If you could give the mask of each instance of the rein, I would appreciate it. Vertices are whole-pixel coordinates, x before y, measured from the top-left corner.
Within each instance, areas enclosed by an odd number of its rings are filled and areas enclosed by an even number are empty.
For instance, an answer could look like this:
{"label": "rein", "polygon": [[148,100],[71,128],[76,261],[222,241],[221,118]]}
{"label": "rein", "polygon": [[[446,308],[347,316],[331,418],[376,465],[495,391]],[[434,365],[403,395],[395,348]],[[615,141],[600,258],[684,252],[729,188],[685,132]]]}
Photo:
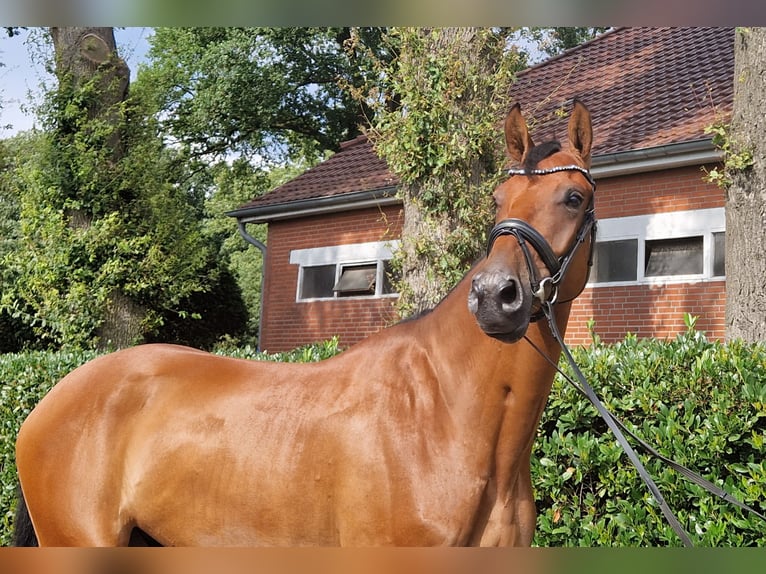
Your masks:
{"label": "rein", "polygon": [[[592,263],[596,229],[594,202],[596,183],[587,169],[576,165],[566,165],[545,169],[508,169],[508,175],[544,175],[566,171],[581,172],[592,186],[593,194],[582,224],[571,247],[561,258],[557,258],[546,239],[535,229],[523,220],[511,218],[500,221],[490,231],[487,249],[488,256],[497,237],[508,235],[514,236],[522,249],[529,271],[532,291],[541,304],[541,311],[532,315],[530,321],[536,321],[544,316],[554,337],[576,377],[577,381],[563,372],[559,366],[525,335],[527,342],[566,380],[589,399],[615,436],[658,504],[663,514],[686,547],[693,546],[692,540],[667,503],[655,482],[626,438],[626,434],[635,440],[642,450],[664,462],[688,479],[712,494],[753,514],[766,521],[765,516],[732,496],[721,488],[680,464],[664,456],[632,432],[605,407],[577,365],[557,326],[552,306],[557,302],[558,288],[564,278],[577,250],[590,234],[591,239],[588,274]],[[550,273],[549,277],[540,279],[528,245],[532,246]],[[588,280],[587,275],[584,285],[575,296],[563,302],[568,302],[580,295]]]}

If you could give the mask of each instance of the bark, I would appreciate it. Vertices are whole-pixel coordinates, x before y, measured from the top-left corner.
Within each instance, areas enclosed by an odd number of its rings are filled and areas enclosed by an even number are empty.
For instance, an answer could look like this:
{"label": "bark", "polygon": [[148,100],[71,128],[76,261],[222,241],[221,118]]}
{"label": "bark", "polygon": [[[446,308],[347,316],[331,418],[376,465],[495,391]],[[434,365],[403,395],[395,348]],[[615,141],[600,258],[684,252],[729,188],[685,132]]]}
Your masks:
{"label": "bark", "polygon": [[[76,87],[96,77],[100,83],[99,100],[93,104],[89,112],[89,118],[94,119],[98,118],[117,121],[116,106],[127,98],[129,85],[130,71],[126,63],[118,55],[112,27],[77,27],[57,28],[53,27],[51,31],[56,59],[56,74],[60,81],[70,74]],[[123,155],[123,151],[119,131],[115,131],[108,143],[113,152],[113,159],[117,162]]]}
{"label": "bark", "polygon": [[404,220],[402,234],[402,266],[401,273],[403,282],[400,305],[401,310],[407,314],[416,314],[432,308],[442,299],[452,285],[445,285],[438,279],[439,273],[432,268],[434,264],[432,251],[423,252],[419,246],[424,243],[436,250],[443,248],[450,230],[449,217],[435,218],[424,211],[417,200],[418,193],[416,188],[407,187],[402,190],[404,211]]}
{"label": "bark", "polygon": [[[120,121],[119,106],[128,96],[130,71],[126,63],[118,55],[112,27],[52,27],[50,31],[54,46],[56,62],[56,75],[61,83],[71,80],[75,89],[94,79],[98,82],[98,99],[91,103],[88,113],[89,119],[116,123]],[[104,313],[104,322],[98,334],[102,345],[110,344],[119,347],[125,347],[134,344],[142,338],[142,323],[148,310],[129,299],[118,286],[109,296]],[[112,167],[125,155],[119,128],[115,129],[105,143],[111,151]],[[93,214],[84,209],[68,210],[69,225],[82,229],[89,227],[93,220]]]}
{"label": "bark", "polygon": [[[478,154],[473,158],[468,158],[458,167],[452,167],[452,182],[431,177],[409,184],[402,184],[400,192],[404,201],[404,221],[401,250],[401,282],[398,309],[401,314],[416,314],[433,307],[446,295],[456,282],[454,265],[458,267],[458,277],[463,274],[480,254],[481,244],[478,239],[472,247],[461,246],[460,253],[446,270],[442,255],[454,251],[455,233],[465,225],[456,211],[450,209],[437,211],[423,207],[420,201],[424,191],[428,190],[448,198],[456,193],[480,195],[479,186],[494,169],[495,158],[487,154]],[[451,54],[453,65],[459,67],[478,59],[486,76],[493,73],[497,63],[480,48],[479,29],[470,27],[422,28],[417,30],[428,46],[426,53]],[[448,121],[458,127],[461,122],[472,121],[471,112],[479,102],[482,107],[488,107],[494,94],[480,91],[465,89],[461,101],[455,102],[454,117]],[[418,81],[427,93],[429,83],[427,66],[424,62]],[[481,198],[474,201],[477,205],[484,202]],[[465,47],[456,51],[454,46]]]}
{"label": "bark", "polygon": [[146,314],[146,309],[134,302],[117,288],[109,297],[104,317],[104,322],[99,330],[99,342],[102,347],[111,347],[124,348],[142,341],[143,337],[143,329],[142,322]]}
{"label": "bark", "polygon": [[764,139],[766,132],[766,106],[764,102],[766,91],[766,28],[746,28],[737,30],[735,37],[734,105],[730,136],[734,153],[744,150],[751,150],[753,158],[753,167],[730,173],[732,183],[727,191],[726,200],[726,335],[727,340],[740,338],[746,341],[766,341],[766,143]]}

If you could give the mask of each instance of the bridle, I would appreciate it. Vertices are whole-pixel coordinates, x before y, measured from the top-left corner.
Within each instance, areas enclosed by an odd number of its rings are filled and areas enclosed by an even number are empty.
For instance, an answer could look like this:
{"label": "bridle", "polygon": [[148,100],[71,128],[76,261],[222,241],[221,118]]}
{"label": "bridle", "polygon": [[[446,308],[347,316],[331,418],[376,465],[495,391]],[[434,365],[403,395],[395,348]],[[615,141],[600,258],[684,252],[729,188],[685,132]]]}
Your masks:
{"label": "bridle", "polygon": [[[572,164],[543,169],[510,169],[506,172],[511,176],[517,175],[528,176],[547,175],[567,171],[575,171],[583,174],[592,187],[593,194],[585,213],[583,221],[573,242],[569,249],[561,258],[557,258],[546,239],[533,227],[522,219],[510,218],[498,222],[490,231],[487,248],[488,256],[496,240],[501,236],[510,235],[516,238],[524,255],[528,269],[533,296],[542,304],[546,302],[556,303],[558,298],[558,288],[563,281],[576,252],[590,234],[590,253],[588,263],[588,272],[582,286],[573,297],[563,302],[569,302],[578,296],[585,287],[589,276],[595,242],[596,226],[594,203],[596,184],[589,171],[581,166]],[[549,273],[548,277],[541,278],[530,251],[529,244],[536,251]],[[535,313],[530,320],[535,321],[543,316],[539,313]]]}
{"label": "bridle", "polygon": [[[589,171],[582,167],[573,164],[543,169],[510,169],[507,174],[528,176],[545,175],[567,171],[581,172],[592,186],[593,194],[576,237],[569,249],[561,258],[557,258],[547,240],[533,227],[523,220],[512,218],[505,219],[496,224],[490,232],[487,249],[488,257],[497,238],[506,235],[513,235],[518,242],[526,260],[533,294],[540,304],[540,311],[530,316],[530,322],[546,317],[552,335],[559,345],[576,377],[576,381],[561,370],[556,361],[552,359],[525,334],[524,339],[571,384],[589,399],[604,420],[635,467],[671,526],[686,546],[693,546],[691,539],[667,503],[653,479],[624,435],[630,435],[645,452],[666,463],[689,480],[722,499],[765,520],[766,516],[738,500],[718,486],[676,462],[664,456],[632,432],[604,406],[577,365],[558,328],[553,307],[558,302],[569,302],[580,294],[587,283],[593,256],[596,230],[594,203],[596,184]],[[576,295],[566,301],[558,301],[558,289],[578,249],[589,234],[591,239],[587,277]],[[548,270],[550,276],[540,279],[528,245],[532,246]]]}

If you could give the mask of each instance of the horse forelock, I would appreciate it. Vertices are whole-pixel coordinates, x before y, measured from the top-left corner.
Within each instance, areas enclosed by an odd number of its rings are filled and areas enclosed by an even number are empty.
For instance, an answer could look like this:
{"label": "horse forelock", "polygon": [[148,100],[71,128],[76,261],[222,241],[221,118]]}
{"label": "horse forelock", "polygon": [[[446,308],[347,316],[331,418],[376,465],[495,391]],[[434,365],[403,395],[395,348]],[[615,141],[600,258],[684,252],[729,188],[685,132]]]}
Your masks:
{"label": "horse forelock", "polygon": [[525,155],[523,163],[523,169],[529,171],[536,169],[539,162],[559,151],[562,149],[561,143],[556,140],[551,140],[542,143],[531,148]]}

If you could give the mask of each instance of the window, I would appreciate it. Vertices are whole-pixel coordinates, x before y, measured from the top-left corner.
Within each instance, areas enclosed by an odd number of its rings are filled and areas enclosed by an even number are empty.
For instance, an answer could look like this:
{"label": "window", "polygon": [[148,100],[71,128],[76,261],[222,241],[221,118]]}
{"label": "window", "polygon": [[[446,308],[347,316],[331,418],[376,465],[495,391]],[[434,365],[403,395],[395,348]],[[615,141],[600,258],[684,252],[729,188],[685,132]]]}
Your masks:
{"label": "window", "polygon": [[713,276],[718,277],[725,275],[725,232],[715,232],[713,235]]}
{"label": "window", "polygon": [[637,239],[597,242],[595,246],[591,281],[600,282],[635,281],[637,277]]}
{"label": "window", "polygon": [[390,266],[388,260],[358,264],[343,264],[312,266],[302,266],[299,275],[299,300],[324,299],[340,297],[371,297],[395,294],[390,281]]}
{"label": "window", "polygon": [[390,261],[392,253],[398,242],[378,242],[296,250],[290,253],[290,263],[299,265],[297,296],[298,301],[347,297],[379,297],[397,295],[391,284],[391,270]]}
{"label": "window", "polygon": [[590,279],[591,284],[608,284],[617,282],[642,283],[721,279],[725,276],[725,215],[724,208],[705,209],[612,218],[599,221],[597,240],[594,250],[594,264]]}
{"label": "window", "polygon": [[373,263],[374,264],[341,266],[338,280],[332,290],[339,296],[354,296],[375,295],[377,274],[377,264]]}
{"label": "window", "polygon": [[311,299],[332,296],[333,288],[335,281],[335,274],[336,270],[335,265],[323,265],[325,266],[304,267],[302,270],[302,277],[300,295],[300,299]]}
{"label": "window", "polygon": [[684,275],[701,275],[703,271],[703,236],[645,241],[645,258],[644,277],[650,277]]}

